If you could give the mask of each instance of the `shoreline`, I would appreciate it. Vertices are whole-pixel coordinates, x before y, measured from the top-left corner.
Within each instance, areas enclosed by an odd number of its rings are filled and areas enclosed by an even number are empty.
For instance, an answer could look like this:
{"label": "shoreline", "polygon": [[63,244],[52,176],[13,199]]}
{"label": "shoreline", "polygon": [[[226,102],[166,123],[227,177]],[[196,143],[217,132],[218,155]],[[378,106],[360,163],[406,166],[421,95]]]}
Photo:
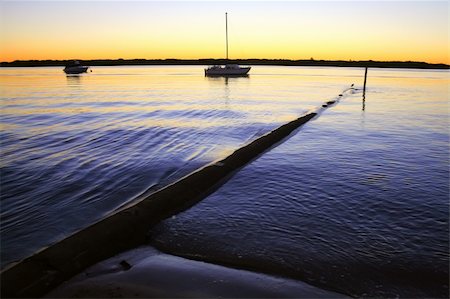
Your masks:
{"label": "shoreline", "polygon": [[60,66],[64,66],[68,63],[74,60],[78,60],[81,64],[89,66],[125,66],[148,65],[216,65],[231,64],[250,65],[254,66],[258,65],[277,66],[298,66],[321,67],[359,67],[382,68],[428,69],[438,69],[445,70],[450,69],[450,65],[439,63],[432,63],[409,61],[374,61],[370,60],[364,61],[321,60],[299,60],[277,59],[232,59],[228,60],[224,59],[136,59],[96,59],[90,60],[76,59],[70,60],[18,60],[10,62],[0,62],[0,67],[37,67]]}
{"label": "shoreline", "polygon": [[111,297],[128,298],[132,297],[145,298],[350,298],[345,295],[322,289],[297,280],[256,272],[227,267],[217,264],[193,260],[162,252],[150,246],[146,245],[120,254],[97,264],[87,269],[48,293],[43,298],[100,298]]}

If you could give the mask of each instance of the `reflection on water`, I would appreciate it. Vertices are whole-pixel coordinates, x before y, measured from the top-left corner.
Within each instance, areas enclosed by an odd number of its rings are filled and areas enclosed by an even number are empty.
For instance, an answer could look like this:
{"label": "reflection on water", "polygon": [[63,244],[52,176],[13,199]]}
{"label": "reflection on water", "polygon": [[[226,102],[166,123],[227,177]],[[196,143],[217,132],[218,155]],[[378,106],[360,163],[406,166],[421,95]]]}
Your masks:
{"label": "reflection on water", "polygon": [[[270,270],[334,288],[339,285],[351,294],[387,295],[406,294],[412,280],[385,281],[395,276],[418,278],[413,273],[425,273],[439,284],[448,258],[448,202],[448,89],[447,73],[438,71],[370,70],[367,95],[361,112],[361,91],[346,96],[280,146],[258,159],[215,194],[190,210],[162,224],[155,233],[158,242],[172,251],[249,266],[267,265]],[[26,256],[101,218],[147,189],[155,190],[216,159],[222,158],[240,146],[337,96],[353,82],[357,88],[362,88],[364,69],[351,68],[253,67],[251,78],[205,78],[202,66],[138,66],[134,67],[96,67],[94,72],[76,77],[66,77],[59,68],[0,68],[1,98],[1,226],[2,266]],[[442,295],[442,286],[425,281],[414,290],[424,296]],[[382,287],[372,284],[378,279],[384,283]]]}
{"label": "reflection on water", "polygon": [[211,87],[215,85],[216,84],[224,84],[223,93],[225,104],[227,105],[229,104],[230,96],[230,88],[229,84],[234,85],[238,84],[240,85],[245,84],[249,84],[248,80],[250,80],[250,78],[248,74],[244,75],[236,76],[205,76],[205,77],[209,82],[207,83],[212,83]]}
{"label": "reflection on water", "polygon": [[81,75],[66,75],[67,81],[67,85],[70,86],[79,86],[81,83],[81,79],[82,81]]}
{"label": "reflection on water", "polygon": [[362,99],[362,111],[365,111],[366,103],[366,97],[365,92],[363,92]]}

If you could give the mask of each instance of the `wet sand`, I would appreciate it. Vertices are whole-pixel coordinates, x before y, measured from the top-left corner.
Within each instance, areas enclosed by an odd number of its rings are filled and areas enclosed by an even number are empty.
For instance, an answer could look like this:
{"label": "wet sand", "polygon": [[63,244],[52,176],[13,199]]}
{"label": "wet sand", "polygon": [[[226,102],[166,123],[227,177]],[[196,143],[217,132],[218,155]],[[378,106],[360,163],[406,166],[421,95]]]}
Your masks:
{"label": "wet sand", "polygon": [[187,298],[336,298],[348,298],[343,295],[320,289],[299,281],[272,276],[243,270],[238,270],[204,262],[196,261],[162,253],[149,246],[143,246],[126,252],[92,266],[69,281],[64,283],[44,297],[49,298]]}

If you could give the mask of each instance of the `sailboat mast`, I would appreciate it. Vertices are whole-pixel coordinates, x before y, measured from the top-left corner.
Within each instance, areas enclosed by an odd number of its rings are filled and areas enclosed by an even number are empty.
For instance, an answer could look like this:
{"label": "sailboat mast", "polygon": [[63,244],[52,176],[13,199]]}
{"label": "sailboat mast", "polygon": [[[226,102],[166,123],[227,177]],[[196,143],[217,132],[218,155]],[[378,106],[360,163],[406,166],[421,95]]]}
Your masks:
{"label": "sailboat mast", "polygon": [[227,12],[225,13],[226,25],[226,60],[228,60],[228,33],[227,18]]}

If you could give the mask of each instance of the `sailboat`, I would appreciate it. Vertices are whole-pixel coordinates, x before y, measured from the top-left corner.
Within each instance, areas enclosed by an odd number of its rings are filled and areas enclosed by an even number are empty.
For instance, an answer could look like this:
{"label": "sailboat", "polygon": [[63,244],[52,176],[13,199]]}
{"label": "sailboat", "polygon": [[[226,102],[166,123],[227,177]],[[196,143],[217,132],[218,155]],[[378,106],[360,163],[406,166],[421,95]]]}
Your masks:
{"label": "sailboat", "polygon": [[[205,70],[205,76],[241,76],[246,75],[250,71],[251,67],[241,67],[237,64],[226,64],[222,66],[217,65],[209,67]],[[226,25],[226,59],[228,62],[228,32],[227,13],[225,13]]]}

